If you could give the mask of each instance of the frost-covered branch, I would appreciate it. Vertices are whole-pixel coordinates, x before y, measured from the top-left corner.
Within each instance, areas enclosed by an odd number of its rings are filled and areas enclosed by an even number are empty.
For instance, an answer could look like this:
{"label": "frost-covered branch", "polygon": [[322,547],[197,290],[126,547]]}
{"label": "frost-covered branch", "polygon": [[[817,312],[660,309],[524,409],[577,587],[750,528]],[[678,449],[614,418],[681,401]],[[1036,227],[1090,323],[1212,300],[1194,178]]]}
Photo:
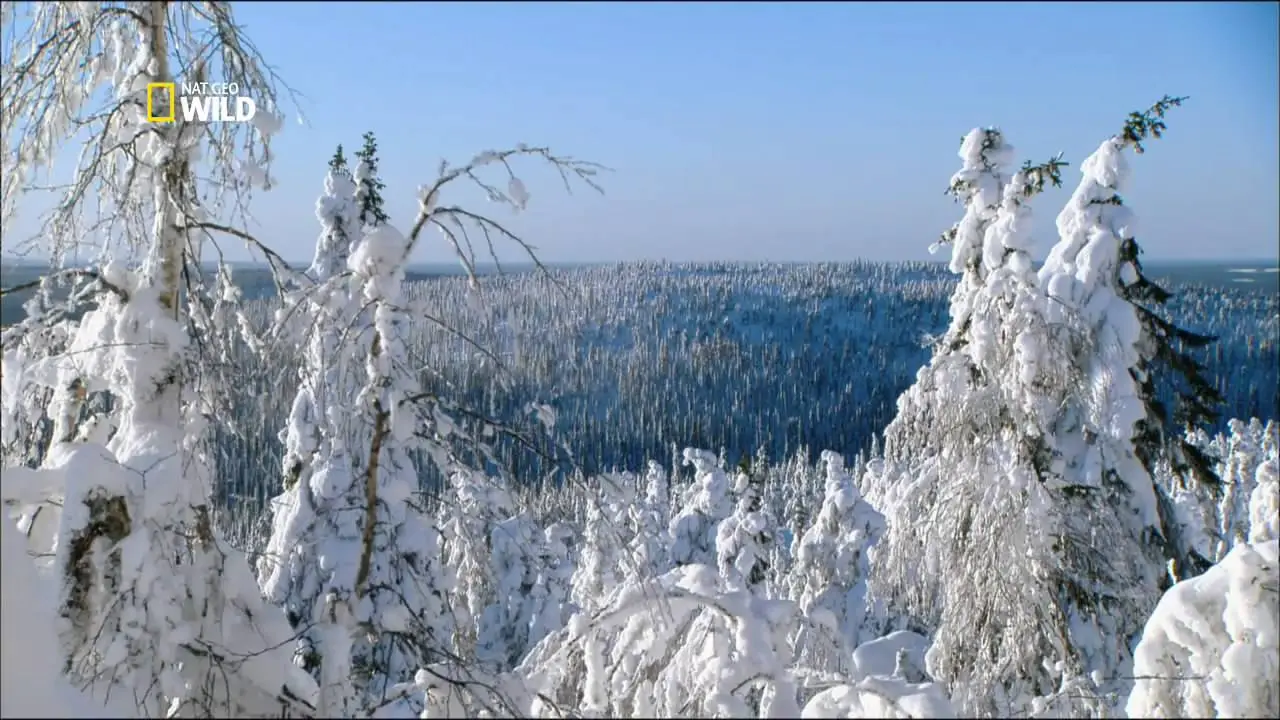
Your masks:
{"label": "frost-covered branch", "polygon": [[[597,174],[609,169],[597,163],[554,154],[547,147],[531,147],[521,144],[507,150],[482,152],[465,165],[453,167],[442,161],[435,181],[419,189],[420,210],[409,231],[406,256],[413,250],[423,229],[429,225],[436,226],[449,241],[452,248],[473,281],[477,280],[474,247],[467,228],[477,231],[485,240],[491,259],[500,265],[500,260],[494,244],[495,237],[517,243],[540,270],[546,271],[531,245],[492,218],[456,205],[441,205],[440,200],[445,189],[455,182],[468,181],[483,190],[491,201],[507,205],[518,211],[526,208],[530,197],[522,180],[515,173],[511,163],[518,157],[539,158],[558,172],[567,191],[571,192],[575,181],[603,194],[603,187],[596,181]],[[505,192],[481,176],[480,169],[493,164],[501,164],[507,175],[507,188]]]}
{"label": "frost-covered branch", "polygon": [[[6,108],[0,126],[5,141],[3,170],[6,189],[0,216],[8,226],[19,202],[42,171],[50,172],[72,137],[83,143],[72,180],[61,189],[55,206],[32,238],[7,242],[11,248],[37,243],[53,260],[76,255],[94,237],[101,254],[114,247],[137,252],[149,232],[150,218],[144,209],[153,201],[142,187],[148,155],[161,139],[175,134],[196,151],[193,169],[205,168],[208,179],[197,188],[193,177],[191,199],[209,215],[227,211],[241,217],[251,188],[243,168],[246,163],[267,166],[270,159],[268,136],[280,127],[275,110],[282,93],[293,96],[232,19],[229,3],[75,3],[37,2],[16,4],[8,28],[27,25],[21,33],[3,43],[4,70],[0,90],[0,107]],[[260,107],[254,125],[219,123],[193,125],[148,123],[145,119],[146,83],[210,78],[239,85]],[[157,22],[157,7],[162,12],[167,56],[157,65],[150,41],[140,42]],[[98,219],[87,225],[91,211]]]}

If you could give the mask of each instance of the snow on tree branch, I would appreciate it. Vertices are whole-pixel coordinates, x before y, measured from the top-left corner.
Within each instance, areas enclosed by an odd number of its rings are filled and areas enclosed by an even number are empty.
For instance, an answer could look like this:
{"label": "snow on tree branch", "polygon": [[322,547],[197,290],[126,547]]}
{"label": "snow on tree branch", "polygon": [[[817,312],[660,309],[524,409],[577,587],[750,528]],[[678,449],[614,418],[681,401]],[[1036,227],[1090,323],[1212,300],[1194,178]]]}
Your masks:
{"label": "snow on tree branch", "polygon": [[[449,185],[461,181],[470,182],[484,191],[492,202],[507,205],[518,211],[527,208],[530,196],[523,182],[515,173],[512,162],[521,157],[537,158],[553,167],[561,178],[566,190],[571,193],[575,181],[603,194],[604,190],[596,179],[599,173],[609,169],[597,163],[554,154],[547,147],[529,147],[522,143],[511,149],[481,152],[465,165],[452,167],[442,160],[436,181],[419,188],[419,212],[411,227],[405,254],[411,253],[423,228],[434,225],[446,238],[473,282],[477,282],[475,252],[472,232],[484,240],[490,257],[500,269],[501,263],[494,243],[496,239],[515,242],[542,271],[547,272],[531,245],[491,217],[454,205],[441,205],[442,194]],[[485,179],[480,171],[483,167],[501,164],[507,177],[507,188],[504,192],[491,180]]]}

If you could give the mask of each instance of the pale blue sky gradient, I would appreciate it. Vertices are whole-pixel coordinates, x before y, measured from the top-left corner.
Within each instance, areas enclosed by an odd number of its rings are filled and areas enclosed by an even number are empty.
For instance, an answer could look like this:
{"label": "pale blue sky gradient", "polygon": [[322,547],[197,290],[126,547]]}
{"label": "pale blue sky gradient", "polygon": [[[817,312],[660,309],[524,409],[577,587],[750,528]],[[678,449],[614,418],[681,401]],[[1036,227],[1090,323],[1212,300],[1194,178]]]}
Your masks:
{"label": "pale blue sky gradient", "polygon": [[[585,191],[567,197],[554,174],[527,173],[533,204],[514,224],[550,261],[675,260],[776,260],[925,259],[928,246],[960,213],[942,191],[958,165],[958,140],[974,125],[997,124],[1024,158],[1042,160],[1061,150],[1070,163],[1063,187],[1036,202],[1038,257],[1057,239],[1052,222],[1079,178],[1079,162],[1120,126],[1127,112],[1145,107],[1165,93],[1192,96],[1169,120],[1169,134],[1134,161],[1135,181],[1128,198],[1139,218],[1139,238],[1150,259],[1275,258],[1280,244],[1277,4],[1181,3],[742,3],[254,3],[236,4],[237,16],[268,59],[303,94],[307,127],[291,121],[276,142],[278,187],[255,202],[260,234],[291,260],[308,258],[319,228],[312,209],[335,143],[355,149],[364,130],[378,134],[391,219],[404,228],[412,218],[416,186],[431,180],[440,157],[463,162],[480,150],[528,142],[610,165],[604,198]],[[448,250],[435,238],[415,261],[448,260]]]}

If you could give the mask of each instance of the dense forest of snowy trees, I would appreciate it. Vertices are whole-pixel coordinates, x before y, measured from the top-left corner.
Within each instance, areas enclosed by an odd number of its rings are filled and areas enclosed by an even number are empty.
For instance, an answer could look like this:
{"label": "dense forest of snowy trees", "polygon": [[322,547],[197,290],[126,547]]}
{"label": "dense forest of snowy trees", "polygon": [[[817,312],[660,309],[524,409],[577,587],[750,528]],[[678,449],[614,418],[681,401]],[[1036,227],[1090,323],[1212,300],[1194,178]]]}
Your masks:
{"label": "dense forest of snowy trees", "polygon": [[[1075,193],[1058,215],[1056,239],[1029,234],[1041,189],[1073,177],[1064,159],[1022,164],[1000,130],[976,127],[964,137],[950,187],[964,211],[937,247],[950,249],[948,281],[924,266],[642,266],[478,279],[476,253],[531,246],[489,215],[453,202],[459,187],[479,187],[498,207],[525,212],[532,197],[516,170],[540,163],[571,184],[597,189],[601,166],[525,144],[442,165],[419,189],[412,219],[387,216],[375,137],[367,133],[351,165],[340,147],[317,179],[318,237],[309,267],[292,268],[244,228],[246,198],[270,182],[271,145],[289,96],[222,2],[33,3],[4,48],[5,187],[24,188],[84,137],[88,150],[32,246],[55,263],[18,323],[3,330],[0,457],[4,506],[3,715],[143,717],[1179,717],[1279,716],[1280,431],[1275,418],[1276,298],[1239,293],[1168,293],[1145,275],[1124,187],[1178,97],[1132,114],[1080,165]],[[144,122],[146,84],[223,73],[264,100],[249,126]],[[269,262],[276,294],[246,302],[219,256],[226,241],[244,242]],[[468,270],[467,282],[406,283],[408,259],[427,237],[445,242]],[[19,192],[5,193],[4,222],[11,222]],[[6,33],[19,11],[3,5]]]}
{"label": "dense forest of snowy trees", "polygon": [[[464,402],[510,422],[520,422],[530,401],[544,400],[556,409],[556,429],[585,471],[643,467],[648,460],[669,458],[671,445],[695,444],[725,453],[734,464],[760,450],[779,461],[804,447],[866,452],[894,415],[896,399],[930,355],[925,339],[945,329],[950,280],[944,270],[925,264],[848,263],[825,265],[689,265],[637,264],[553,270],[554,281],[533,272],[486,277],[478,289],[468,291],[466,278],[442,277],[407,283],[405,292],[468,329],[469,340],[427,321],[411,319],[407,342],[432,370],[421,381],[440,384]],[[1224,397],[1223,420],[1212,425],[1213,432],[1227,431],[1225,418],[1277,417],[1280,395],[1280,296],[1256,290],[1193,285],[1176,287],[1168,312],[1180,323],[1219,338],[1202,353],[1210,380]],[[292,348],[272,346],[238,359],[250,372],[238,388],[236,418],[255,431],[222,438],[219,449],[228,494],[263,508],[271,488],[249,482],[278,464],[282,448],[273,436],[290,411],[290,396],[276,389],[294,387],[299,356]],[[494,444],[501,462],[534,483],[563,465],[519,442],[503,441]],[[273,312],[269,297],[248,301],[245,313],[255,325],[267,323]],[[497,360],[477,354],[470,340],[493,350]]]}

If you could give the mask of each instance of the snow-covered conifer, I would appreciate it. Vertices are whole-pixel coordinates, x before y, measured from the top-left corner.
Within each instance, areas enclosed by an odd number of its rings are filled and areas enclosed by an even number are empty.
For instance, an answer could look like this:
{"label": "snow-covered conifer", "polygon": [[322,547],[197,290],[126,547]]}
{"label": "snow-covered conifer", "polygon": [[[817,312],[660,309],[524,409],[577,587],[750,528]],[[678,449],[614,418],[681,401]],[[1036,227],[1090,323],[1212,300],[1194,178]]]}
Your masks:
{"label": "snow-covered conifer", "polygon": [[[1082,165],[1083,179],[1057,220],[1060,237],[1038,274],[1050,298],[1051,320],[1074,314],[1087,329],[1077,351],[1088,389],[1064,415],[1056,433],[1068,484],[1085,489],[1117,485],[1134,511],[1137,531],[1147,533],[1147,541],[1164,554],[1174,578],[1193,576],[1204,569],[1205,559],[1194,557],[1176,534],[1177,525],[1173,503],[1152,480],[1159,461],[1168,461],[1177,473],[1189,473],[1204,487],[1220,485],[1210,458],[1187,438],[1186,431],[1215,421],[1221,396],[1203,375],[1204,367],[1191,353],[1215,339],[1177,326],[1161,312],[1171,293],[1144,276],[1132,213],[1121,198],[1130,173],[1125,150],[1143,153],[1143,139],[1162,136],[1165,113],[1185,99],[1167,96],[1144,112],[1131,113],[1121,133],[1107,139]],[[1172,409],[1156,399],[1155,377],[1165,375],[1178,389]]]}
{"label": "snow-covered conifer", "polygon": [[1251,496],[1249,509],[1250,519],[1250,531],[1248,542],[1258,544],[1280,539],[1280,460],[1273,456],[1258,466],[1256,474],[1256,483]]}
{"label": "snow-covered conifer", "polygon": [[454,500],[443,528],[446,540],[446,564],[456,579],[452,602],[456,616],[454,648],[458,655],[465,658],[475,657],[480,624],[486,608],[493,603],[496,584],[490,560],[490,529],[501,520],[511,515],[514,505],[507,489],[501,482],[475,471],[459,469],[450,477],[450,487]]}
{"label": "snow-covered conifer", "polygon": [[1237,543],[1246,541],[1249,536],[1251,523],[1250,508],[1257,481],[1261,478],[1259,467],[1268,460],[1267,445],[1274,454],[1276,443],[1275,438],[1280,437],[1280,429],[1272,419],[1264,426],[1255,419],[1249,424],[1235,418],[1228,422],[1228,433],[1218,472],[1222,482],[1222,491],[1218,500],[1217,527],[1219,539],[1222,544],[1215,560],[1220,559]]}
{"label": "snow-covered conifer", "polygon": [[812,661],[824,653],[837,659],[836,667],[848,657],[861,642],[871,639],[864,622],[868,616],[867,581],[869,570],[868,550],[878,541],[885,529],[883,516],[862,499],[852,479],[844,469],[842,456],[825,450],[821,457],[826,465],[827,485],[821,507],[812,526],[807,529],[799,541],[790,580],[790,594],[815,625],[826,632],[807,632],[801,640],[806,659]]}
{"label": "snow-covered conifer", "polygon": [[777,529],[775,521],[762,499],[760,483],[753,483],[748,473],[739,473],[735,478],[738,491],[738,500],[732,513],[718,524],[716,538],[716,550],[718,567],[728,586],[734,589],[745,589],[764,596],[767,582],[773,581],[772,566]]}
{"label": "snow-covered conifer", "polygon": [[531,625],[529,601],[532,589],[538,578],[538,546],[543,536],[527,513],[519,513],[496,524],[490,534],[491,558],[491,573],[495,580],[493,603],[485,609],[480,619],[477,643],[477,658],[493,667],[504,670],[513,667],[528,649]]}
{"label": "snow-covered conifer", "polygon": [[358,161],[354,174],[357,186],[355,196],[359,226],[363,228],[375,228],[389,221],[389,217],[384,210],[384,200],[381,193],[386,188],[378,173],[377,142],[372,132],[366,132],[363,136],[362,149],[354,153]]}
{"label": "snow-covered conifer", "polygon": [[1117,587],[1154,587],[1153,568],[1129,526],[1127,506],[1094,500],[1065,481],[1056,433],[1062,406],[1078,387],[1071,339],[1080,332],[1072,317],[1052,316],[1031,267],[1029,200],[1048,182],[1058,183],[1060,158],[1040,166],[1027,165],[1004,181],[994,212],[986,215],[980,234],[957,246],[974,248],[966,263],[979,282],[959,285],[948,337],[899,402],[899,413],[886,432],[886,456],[879,481],[888,523],[885,541],[875,552],[878,591],[916,622],[936,629],[928,657],[929,674],[950,685],[953,697],[972,712],[1004,714],[1067,698],[1081,707],[1123,672],[1134,627],[1125,620],[1148,612],[1142,594],[1128,596]]}
{"label": "snow-covered conifer", "polygon": [[695,466],[694,482],[683,493],[681,510],[670,522],[672,564],[676,566],[698,564],[714,565],[716,561],[715,541],[719,523],[732,512],[729,479],[718,463],[717,456],[709,451],[686,448],[683,453],[685,464]]}
{"label": "snow-covered conifer", "polygon": [[948,269],[961,277],[951,300],[951,324],[945,341],[950,349],[957,349],[965,343],[973,308],[973,295],[983,286],[989,267],[984,261],[985,236],[998,211],[1013,151],[997,128],[976,128],[962,139],[959,155],[962,160],[962,168],[952,178],[947,192],[966,208],[962,219],[945,232],[935,248],[949,244],[952,251]]}
{"label": "snow-covered conifer", "polygon": [[355,521],[360,537],[354,551],[344,541],[343,562],[355,564],[352,584],[339,599],[351,604],[352,615],[374,642],[361,661],[369,672],[367,692],[380,698],[392,684],[409,682],[425,658],[442,658],[453,638],[453,620],[444,601],[453,584],[441,559],[441,535],[435,519],[423,505],[418,471],[411,458],[412,451],[436,452],[441,445],[427,429],[437,429],[440,421],[415,401],[421,390],[404,338],[407,319],[403,306],[402,285],[409,252],[409,240],[390,224],[382,224],[367,232],[353,248],[347,263],[362,307],[368,308],[367,323],[356,335],[364,362],[363,383],[354,397],[358,441],[349,450],[355,480],[344,491],[351,506],[360,508]]}
{"label": "snow-covered conifer", "polygon": [[570,546],[573,542],[574,532],[566,523],[556,523],[546,528],[540,548],[541,552],[538,562],[538,573],[529,600],[532,608],[529,612],[530,624],[527,644],[531,648],[552,633],[564,627],[569,618],[578,608],[570,601],[571,581],[574,575],[574,564],[570,554]]}
{"label": "snow-covered conifer", "polygon": [[347,282],[342,282],[355,229],[354,184],[345,172],[340,151],[331,162],[315,212],[323,228],[307,275],[315,282],[291,294],[292,320],[304,332],[305,342],[297,392],[286,428],[280,433],[284,448],[282,493],[272,500],[273,528],[265,553],[259,560],[259,578],[266,596],[285,609],[299,634],[298,662],[321,682],[321,712],[334,715],[353,714],[360,708],[357,689],[352,681],[352,649],[356,641],[355,620],[349,604],[360,537],[352,502],[358,499],[351,460],[352,444],[359,440],[349,410],[360,383],[355,374],[357,359],[341,339],[356,308]]}
{"label": "snow-covered conifer", "polygon": [[604,597],[607,589],[617,585],[619,573],[629,572],[632,561],[623,552],[632,540],[626,536],[628,528],[634,524],[631,518],[635,513],[636,478],[630,473],[606,473],[593,479],[586,499],[585,522],[578,565],[573,576],[573,599],[578,606],[590,610],[597,609],[596,603]]}
{"label": "snow-covered conifer", "polygon": [[633,558],[643,576],[657,576],[667,571],[670,558],[667,527],[671,509],[667,474],[661,464],[650,460],[644,480],[644,497],[640,503],[631,548]]}

